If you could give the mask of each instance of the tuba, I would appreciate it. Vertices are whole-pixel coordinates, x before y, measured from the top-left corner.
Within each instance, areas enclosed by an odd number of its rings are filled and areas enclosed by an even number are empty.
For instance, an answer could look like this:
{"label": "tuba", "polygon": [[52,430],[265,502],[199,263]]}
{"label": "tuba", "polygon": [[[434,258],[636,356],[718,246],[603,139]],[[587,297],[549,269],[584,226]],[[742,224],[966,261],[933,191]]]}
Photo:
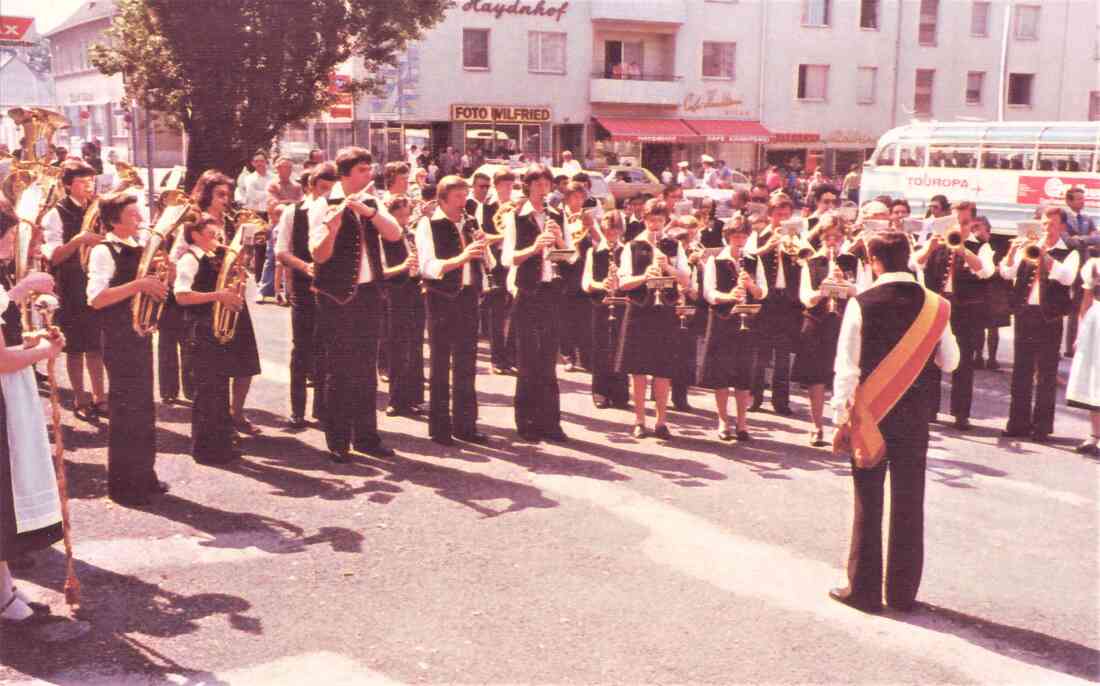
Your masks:
{"label": "tuba", "polygon": [[[243,298],[249,274],[248,267],[252,260],[257,222],[249,220],[255,214],[247,210],[241,210],[235,217],[246,219],[245,223],[238,224],[233,238],[224,253],[216,284],[216,291],[230,290]],[[213,304],[213,332],[217,341],[225,346],[235,338],[240,312],[235,311],[219,302]]]}
{"label": "tuba", "polygon": [[[165,207],[152,231],[142,254],[137,273],[136,278],[142,278],[151,274],[167,285],[170,274],[168,255],[173,235],[183,224],[198,220],[202,214],[189,202],[185,201]],[[140,336],[146,337],[156,331],[165,303],[140,292],[132,298],[133,330]]]}

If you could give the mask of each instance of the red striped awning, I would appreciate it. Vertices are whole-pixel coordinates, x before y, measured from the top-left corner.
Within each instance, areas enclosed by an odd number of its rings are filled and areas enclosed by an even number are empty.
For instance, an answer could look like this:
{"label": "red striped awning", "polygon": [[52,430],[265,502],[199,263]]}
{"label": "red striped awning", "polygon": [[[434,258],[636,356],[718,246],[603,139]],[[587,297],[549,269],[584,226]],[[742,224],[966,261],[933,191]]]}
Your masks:
{"label": "red striped awning", "polygon": [[769,143],[773,134],[758,121],[730,120],[701,120],[689,119],[684,122],[699,134],[704,137],[707,142],[730,143]]}
{"label": "red striped awning", "polygon": [[684,120],[667,118],[626,118],[596,117],[598,124],[607,130],[613,140],[626,141],[673,143],[701,142],[703,137],[685,124]]}

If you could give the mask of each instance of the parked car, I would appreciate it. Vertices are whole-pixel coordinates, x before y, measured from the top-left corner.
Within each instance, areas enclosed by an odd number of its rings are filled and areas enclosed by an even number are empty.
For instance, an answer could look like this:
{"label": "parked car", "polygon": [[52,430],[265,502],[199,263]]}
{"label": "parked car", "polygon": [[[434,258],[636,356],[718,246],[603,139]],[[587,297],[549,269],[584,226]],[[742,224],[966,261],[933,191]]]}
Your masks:
{"label": "parked car", "polygon": [[662,191],[663,186],[658,178],[644,168],[640,167],[618,165],[609,167],[605,180],[614,199],[620,202],[640,193],[646,193],[652,195],[658,195]]}
{"label": "parked car", "polygon": [[[597,199],[597,200],[605,210],[615,209],[615,198],[610,190],[608,185],[603,176],[598,171],[592,170],[581,170],[589,176],[591,184],[591,196]],[[551,171],[555,177],[566,173],[561,167],[551,167]]]}

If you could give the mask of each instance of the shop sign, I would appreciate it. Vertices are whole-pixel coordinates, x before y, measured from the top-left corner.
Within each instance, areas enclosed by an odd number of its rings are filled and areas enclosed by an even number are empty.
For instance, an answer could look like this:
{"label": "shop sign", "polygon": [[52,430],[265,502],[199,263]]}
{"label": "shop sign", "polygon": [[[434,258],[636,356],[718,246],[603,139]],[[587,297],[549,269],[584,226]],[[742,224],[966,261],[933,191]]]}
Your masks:
{"label": "shop sign", "polygon": [[779,132],[772,134],[770,143],[775,144],[810,143],[820,142],[820,135],[812,132]]}
{"label": "shop sign", "polygon": [[352,96],[347,91],[352,78],[350,74],[333,71],[329,74],[328,92],[333,96],[333,102],[324,113],[324,119],[328,122],[344,122],[352,119],[354,105]]}
{"label": "shop sign", "polygon": [[33,24],[33,18],[8,16],[0,16],[0,45],[9,45],[28,46],[33,44],[28,39],[28,31]]}
{"label": "shop sign", "polygon": [[709,109],[728,108],[740,105],[744,102],[734,97],[731,91],[720,91],[716,89],[709,89],[703,93],[688,92],[684,99],[683,108],[686,112],[695,112]]}
{"label": "shop sign", "polygon": [[457,122],[483,122],[539,124],[551,121],[552,116],[551,107],[507,106],[481,105],[471,104],[452,104],[451,109],[451,120]]}
{"label": "shop sign", "polygon": [[866,147],[874,147],[877,143],[877,138],[868,135],[857,130],[846,130],[842,129],[831,132],[824,136],[825,141],[831,144],[839,144],[858,145]]}
{"label": "shop sign", "polygon": [[533,3],[516,0],[509,2],[492,2],[485,0],[467,0],[460,8],[465,12],[472,12],[492,15],[495,19],[499,20],[505,15],[550,17],[559,23],[569,7],[570,2],[562,2],[558,4],[549,4],[542,0]]}
{"label": "shop sign", "polygon": [[1064,203],[1066,191],[1073,187],[1077,187],[1084,190],[1086,205],[1093,208],[1100,207],[1100,179],[1079,177],[1037,176],[1019,176],[1017,191],[1017,203],[1023,205],[1035,205],[1057,203]]}

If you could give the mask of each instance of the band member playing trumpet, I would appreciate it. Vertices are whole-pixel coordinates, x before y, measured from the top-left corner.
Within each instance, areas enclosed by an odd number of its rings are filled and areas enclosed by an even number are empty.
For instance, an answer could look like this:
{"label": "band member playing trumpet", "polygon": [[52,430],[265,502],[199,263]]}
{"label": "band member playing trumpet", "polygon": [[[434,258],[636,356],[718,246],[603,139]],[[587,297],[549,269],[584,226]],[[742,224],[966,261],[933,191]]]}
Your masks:
{"label": "band member playing trumpet", "polygon": [[381,288],[383,276],[378,238],[388,241],[401,240],[401,228],[377,201],[362,194],[372,179],[372,156],[361,147],[344,148],[337,156],[336,165],[340,180],[331,191],[326,204],[318,202],[311,207],[309,247],[315,263],[314,287],[319,301],[319,326],[324,333],[326,377],[325,419],[326,439],[331,459],[339,463],[349,461],[349,448],[378,457],[392,457],[394,452],[383,445],[377,430],[376,402],[378,338],[383,306]]}
{"label": "band member playing trumpet", "polygon": [[[719,425],[718,438],[723,441],[751,441],[747,423],[747,412],[750,401],[755,350],[753,330],[743,325],[740,317],[731,312],[734,305],[759,303],[767,297],[767,279],[761,262],[745,253],[744,248],[751,232],[750,222],[740,216],[725,225],[723,232],[726,246],[718,255],[707,260],[704,269],[703,295],[709,306],[705,338],[698,373],[699,386],[714,390]],[[736,433],[730,429],[728,402],[731,388],[734,393],[737,414]]]}
{"label": "band member playing trumpet", "polygon": [[546,206],[546,198],[554,180],[547,166],[536,164],[528,167],[521,178],[526,199],[517,210],[506,214],[503,218],[505,235],[501,261],[510,268],[516,289],[510,324],[516,330],[518,371],[515,398],[515,420],[520,437],[527,442],[568,440],[560,425],[560,401],[556,370],[556,364],[560,341],[559,304],[561,293],[561,278],[549,258],[550,249],[564,249],[566,245],[562,230],[564,217]]}
{"label": "band member playing trumpet", "polygon": [[221,345],[213,335],[213,305],[217,302],[239,312],[244,306],[244,297],[230,289],[216,290],[217,280],[225,249],[219,242],[221,230],[218,220],[205,214],[201,220],[184,225],[182,234],[187,250],[177,261],[173,290],[180,306],[184,307],[191,332],[194,368],[195,395],[192,413],[192,457],[201,464],[223,464],[240,457],[241,453],[236,448],[236,436],[230,411],[229,385],[240,364],[230,345]]}
{"label": "band member playing trumpet", "polygon": [[291,310],[291,329],[292,341],[290,365],[290,395],[291,415],[288,426],[297,429],[304,428],[308,377],[313,379],[314,391],[312,414],[314,419],[319,420],[323,418],[324,381],[321,366],[320,343],[317,339],[317,302],[311,289],[315,270],[309,248],[309,210],[314,202],[324,202],[337,178],[335,164],[323,163],[308,173],[305,182],[308,195],[283,213],[275,247],[277,258],[289,271],[289,298]]}
{"label": "band member playing trumpet", "polygon": [[635,420],[632,435],[636,438],[647,437],[645,408],[647,377],[653,377],[656,417],[653,436],[665,440],[672,438],[666,420],[671,380],[676,371],[677,344],[680,327],[675,307],[677,299],[676,288],[658,290],[648,288],[647,281],[652,278],[674,277],[678,288],[685,289],[689,286],[690,268],[682,247],[676,240],[663,236],[669,210],[665,203],[655,198],[647,202],[645,208],[646,231],[625,246],[621,255],[619,271],[620,289],[628,293],[628,303],[616,358],[616,372],[631,375]]}
{"label": "band member playing trumpet", "polygon": [[[453,445],[453,438],[468,442],[485,444],[489,438],[477,431],[476,360],[479,297],[482,290],[487,242],[478,232],[474,221],[465,211],[468,188],[466,181],[456,176],[446,176],[438,185],[437,196],[439,205],[430,218],[422,219],[416,230],[416,247],[426,293],[425,299],[428,323],[430,364],[429,433],[431,440],[442,445]],[[451,377],[452,369],[454,378],[452,403]]]}
{"label": "band member playing trumpet", "polygon": [[143,251],[137,239],[141,217],[135,195],[123,192],[102,196],[99,201],[100,219],[109,230],[104,241],[95,246],[90,253],[87,292],[87,301],[99,314],[104,344],[104,355],[109,384],[108,492],[113,501],[127,505],[144,505],[151,496],[167,490],[167,486],[158,481],[154,467],[156,454],[156,419],[153,398],[153,355],[151,337],[138,336],[132,325],[131,305],[135,295],[142,293],[158,300],[166,299],[167,285],[155,276],[137,274]]}
{"label": "band member playing trumpet", "polygon": [[[957,224],[944,236],[932,234],[922,249],[914,253],[911,268],[923,270],[925,287],[951,301],[952,326],[960,348],[961,360],[952,377],[951,412],[955,419],[955,427],[963,431],[971,429],[969,418],[971,409],[974,378],[974,358],[978,348],[989,297],[988,279],[994,274],[993,250],[990,245],[981,243],[970,231],[975,212],[975,205],[967,200],[956,204],[954,208]],[[939,385],[932,388],[932,420],[939,409]]]}
{"label": "band member playing trumpet", "polygon": [[[809,444],[814,447],[825,447],[823,420],[826,386],[831,385],[842,316],[849,298],[856,295],[855,279],[858,261],[854,256],[839,252],[845,236],[842,221],[837,214],[829,212],[820,216],[815,228],[821,241],[821,248],[807,260],[802,270],[799,298],[805,307],[800,339],[800,345],[793,372],[794,379],[808,388],[811,418],[814,426],[810,433]],[[822,285],[844,289],[844,297],[822,294]]]}
{"label": "band member playing trumpet", "polygon": [[1089,411],[1091,424],[1091,435],[1074,449],[1078,452],[1095,456],[1100,455],[1100,257],[1091,257],[1080,270],[1084,293],[1080,311],[1073,316],[1079,317],[1078,336],[1075,341],[1076,347],[1067,385],[1066,398],[1070,407],[1078,407]]}
{"label": "band member playing trumpet", "polygon": [[608,296],[614,297],[618,290],[618,265],[623,248],[619,241],[625,227],[624,214],[619,211],[612,211],[604,215],[598,243],[590,247],[586,255],[582,285],[584,291],[592,300],[591,316],[592,352],[592,383],[591,390],[595,408],[602,409],[613,407],[624,409],[629,406],[629,397],[627,377],[614,371],[614,357],[618,341],[620,327],[612,325],[621,322],[625,311],[622,305],[604,303]]}
{"label": "band member playing trumpet", "polygon": [[1029,437],[1038,442],[1047,442],[1053,432],[1059,352],[1063,331],[1063,318],[1072,312],[1071,286],[1078,273],[1080,254],[1068,248],[1062,237],[1066,222],[1066,212],[1060,207],[1049,207],[1043,210],[1042,219],[1043,234],[1037,240],[1019,239],[1013,242],[1000,269],[1002,277],[1013,282],[1014,328],[1015,347],[1008,423],[1002,435],[1006,437]]}
{"label": "band member playing trumpet", "polygon": [[502,256],[503,236],[499,234],[496,218],[501,204],[510,201],[515,175],[509,170],[504,168],[496,171],[492,180],[493,188],[482,207],[482,214],[479,219],[483,232],[495,239],[488,247],[494,258],[494,266],[489,272],[487,288],[482,295],[482,307],[486,316],[489,333],[491,368],[492,374],[515,374],[515,337],[507,335],[507,324],[512,298],[506,287],[509,270],[503,263]]}
{"label": "band member playing trumpet", "polygon": [[[41,253],[50,262],[57,285],[57,293],[61,305],[56,319],[66,339],[66,367],[74,395],[74,414],[87,422],[98,417],[107,417],[109,410],[104,394],[104,369],[99,325],[96,315],[88,304],[86,295],[87,279],[80,257],[82,248],[90,248],[103,240],[103,234],[81,231],[84,216],[92,200],[96,172],[92,167],[78,160],[67,160],[61,166],[61,180],[66,196],[43,217],[44,242]],[[85,394],[84,379],[85,362],[91,384],[91,396]]]}
{"label": "band member playing trumpet", "polygon": [[389,201],[387,208],[403,230],[403,240],[390,242],[382,241],[381,254],[387,292],[386,304],[389,325],[385,344],[390,367],[387,416],[410,415],[421,414],[424,400],[424,354],[425,304],[416,245],[415,226],[411,225],[412,201],[404,196],[396,196]]}

